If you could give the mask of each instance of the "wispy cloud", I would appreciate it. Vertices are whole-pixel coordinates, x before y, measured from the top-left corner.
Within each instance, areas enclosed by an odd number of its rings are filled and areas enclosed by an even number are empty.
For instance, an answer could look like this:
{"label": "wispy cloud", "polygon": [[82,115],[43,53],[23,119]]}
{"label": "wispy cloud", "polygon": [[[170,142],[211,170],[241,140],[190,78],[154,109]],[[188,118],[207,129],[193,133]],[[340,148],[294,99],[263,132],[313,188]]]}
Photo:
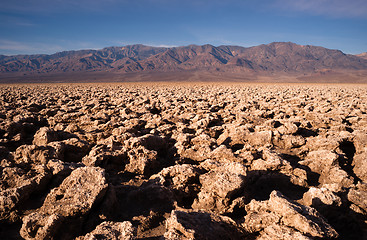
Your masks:
{"label": "wispy cloud", "polygon": [[310,14],[319,15],[324,15],[334,17],[348,17],[367,18],[367,0],[275,0],[275,7],[285,10],[290,11],[305,12]]}
{"label": "wispy cloud", "polygon": [[0,39],[0,54],[10,55],[23,54],[52,54],[57,52],[70,50],[91,49],[98,49],[103,48],[97,45],[90,42],[75,41],[65,40],[60,40],[53,44],[45,42],[26,42],[16,41],[5,39]]}
{"label": "wispy cloud", "polygon": [[58,45],[39,43],[26,43],[22,42],[3,39],[0,39],[0,50],[1,54],[11,55],[20,54],[37,54],[42,53],[46,54],[61,51],[64,49],[62,47]]}
{"label": "wispy cloud", "polygon": [[170,0],[83,0],[15,0],[1,0],[1,11],[23,12],[30,13],[28,12],[49,13],[69,10],[87,11],[96,12],[114,9],[122,9],[126,6],[136,5],[137,6],[152,5],[152,4],[164,6],[190,6],[194,9],[204,10],[224,6],[230,6],[244,8],[248,8],[260,10],[269,7],[272,9],[280,9],[288,11],[306,12],[312,14],[333,16],[334,17],[350,17],[367,18],[367,0],[268,0],[258,1],[228,0],[224,1],[220,0],[198,0],[192,1]]}
{"label": "wispy cloud", "polygon": [[1,9],[6,12],[41,13],[48,13],[57,12],[69,10],[77,10],[98,11],[108,9],[108,8],[128,3],[130,0],[51,0],[16,0],[18,1],[10,0],[2,0],[1,5]]}
{"label": "wispy cloud", "polygon": [[25,18],[12,16],[0,15],[0,27],[1,25],[6,26],[13,26],[28,27],[32,27],[37,26],[37,24]]}
{"label": "wispy cloud", "polygon": [[158,47],[169,48],[177,47],[177,45],[169,45],[161,44],[157,45],[153,44],[150,44],[150,46]]}

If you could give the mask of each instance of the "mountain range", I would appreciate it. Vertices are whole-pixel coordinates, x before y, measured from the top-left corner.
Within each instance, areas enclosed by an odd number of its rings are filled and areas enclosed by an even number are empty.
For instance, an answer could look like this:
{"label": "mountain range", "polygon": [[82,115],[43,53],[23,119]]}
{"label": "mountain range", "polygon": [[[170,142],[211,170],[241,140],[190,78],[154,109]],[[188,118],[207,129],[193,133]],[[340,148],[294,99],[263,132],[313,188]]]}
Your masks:
{"label": "mountain range", "polygon": [[46,76],[50,77],[55,76],[79,76],[85,74],[89,76],[118,76],[122,78],[126,76],[163,74],[167,75],[189,73],[204,73],[215,76],[223,76],[241,78],[278,77],[295,77],[302,80],[314,77],[327,77],[337,79],[350,78],[348,81],[367,82],[367,53],[356,55],[346,54],[339,50],[334,50],[316,46],[295,44],[290,42],[274,42],[269,44],[250,47],[231,46],[193,45],[167,48],[163,47],[153,47],[138,44],[121,47],[109,47],[98,50],[65,51],[49,55],[42,54],[36,55],[22,55],[8,56],[0,55],[0,80],[16,81],[23,78],[38,78]]}

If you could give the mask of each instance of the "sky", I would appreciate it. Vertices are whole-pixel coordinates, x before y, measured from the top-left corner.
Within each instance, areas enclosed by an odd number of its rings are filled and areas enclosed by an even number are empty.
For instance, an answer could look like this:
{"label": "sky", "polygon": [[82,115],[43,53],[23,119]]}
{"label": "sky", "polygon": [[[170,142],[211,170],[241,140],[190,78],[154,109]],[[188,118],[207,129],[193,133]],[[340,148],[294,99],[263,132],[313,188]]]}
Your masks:
{"label": "sky", "polygon": [[68,50],[91,49],[100,49],[105,47],[138,44],[169,47],[191,45],[189,44],[235,45],[248,47],[275,42],[293,42],[299,44],[321,46],[332,49],[339,49],[346,53],[353,54],[367,52],[367,0],[0,0],[0,54],[5,55],[28,54],[49,54]]}

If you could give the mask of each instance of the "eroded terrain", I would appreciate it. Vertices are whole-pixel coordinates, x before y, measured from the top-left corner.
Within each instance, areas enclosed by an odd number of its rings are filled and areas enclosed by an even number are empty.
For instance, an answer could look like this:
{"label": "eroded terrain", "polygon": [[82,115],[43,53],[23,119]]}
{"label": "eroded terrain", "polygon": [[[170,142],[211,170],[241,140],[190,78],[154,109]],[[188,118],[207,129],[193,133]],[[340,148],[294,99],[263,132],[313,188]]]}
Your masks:
{"label": "eroded terrain", "polygon": [[367,234],[367,85],[262,85],[236,84],[156,84],[59,85],[0,85],[0,239],[11,239],[234,239],[363,239]]}

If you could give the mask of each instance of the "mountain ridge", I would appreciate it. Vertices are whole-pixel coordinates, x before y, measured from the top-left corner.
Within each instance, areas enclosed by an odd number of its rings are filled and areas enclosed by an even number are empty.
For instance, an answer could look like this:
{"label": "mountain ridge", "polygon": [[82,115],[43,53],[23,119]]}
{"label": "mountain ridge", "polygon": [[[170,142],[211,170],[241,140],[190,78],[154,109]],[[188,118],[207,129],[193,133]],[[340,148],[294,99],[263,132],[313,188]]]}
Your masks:
{"label": "mountain ridge", "polygon": [[128,45],[119,47],[114,46],[96,50],[83,50],[65,51],[52,54],[17,55],[11,56],[0,55],[0,75],[27,75],[97,72],[109,72],[118,74],[133,73],[162,72],[201,71],[217,73],[261,75],[289,75],[300,76],[346,72],[367,72],[367,58],[362,54],[356,55],[346,54],[339,50],[329,49],[320,46],[300,45],[290,42],[274,42],[251,47],[246,47],[227,45],[214,46],[209,44],[201,45],[193,45],[174,47],[153,47],[140,44]]}

